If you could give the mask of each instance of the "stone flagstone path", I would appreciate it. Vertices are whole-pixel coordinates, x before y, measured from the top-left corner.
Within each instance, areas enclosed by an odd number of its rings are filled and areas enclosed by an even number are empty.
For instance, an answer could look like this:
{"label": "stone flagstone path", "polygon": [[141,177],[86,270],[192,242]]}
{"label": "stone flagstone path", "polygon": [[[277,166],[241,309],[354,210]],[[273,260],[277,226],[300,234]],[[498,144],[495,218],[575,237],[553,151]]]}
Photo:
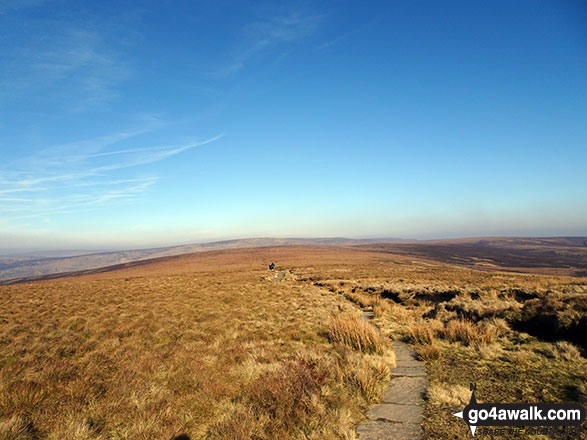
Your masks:
{"label": "stone flagstone path", "polygon": [[[392,345],[396,356],[396,367],[391,371],[392,378],[384,393],[382,402],[371,408],[367,414],[367,420],[358,425],[356,430],[359,440],[417,440],[422,438],[423,434],[420,424],[423,420],[424,396],[428,385],[424,363],[418,360],[415,352],[405,343],[394,341]],[[368,320],[372,319],[372,311],[367,309],[362,311],[364,319]]]}

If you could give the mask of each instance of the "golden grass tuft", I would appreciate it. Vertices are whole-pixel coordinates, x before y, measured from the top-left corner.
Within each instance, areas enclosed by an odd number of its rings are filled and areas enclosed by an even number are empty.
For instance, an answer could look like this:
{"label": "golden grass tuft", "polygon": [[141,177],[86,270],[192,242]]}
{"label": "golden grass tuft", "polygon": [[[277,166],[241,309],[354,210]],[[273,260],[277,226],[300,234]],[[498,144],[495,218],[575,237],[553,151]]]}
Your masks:
{"label": "golden grass tuft", "polygon": [[252,410],[247,406],[236,404],[231,407],[220,419],[212,425],[207,436],[211,439],[238,440],[249,440],[253,438],[259,438],[258,426],[258,422]]}
{"label": "golden grass tuft", "polygon": [[410,337],[412,342],[416,344],[431,344],[436,341],[437,331],[428,324],[416,324],[411,327],[410,332]]}
{"label": "golden grass tuft", "polygon": [[490,327],[481,328],[471,321],[464,319],[460,319],[456,320],[452,320],[447,323],[443,333],[443,337],[453,342],[460,342],[468,346],[484,345],[496,340],[497,334],[494,328]]}
{"label": "golden grass tuft", "polygon": [[392,312],[392,307],[389,302],[388,302],[384,300],[379,300],[373,304],[373,310],[375,319],[376,318],[380,318]]}
{"label": "golden grass tuft", "polygon": [[378,302],[378,298],[375,296],[362,293],[355,291],[357,292],[351,292],[345,293],[345,297],[361,307],[372,307]]}
{"label": "golden grass tuft", "polygon": [[486,319],[479,322],[478,325],[482,331],[493,334],[497,337],[502,337],[507,335],[512,332],[507,321],[501,318],[491,317],[493,318]]}
{"label": "golden grass tuft", "polygon": [[436,342],[439,335],[443,333],[444,326],[441,320],[435,319],[428,319],[426,320],[419,320],[412,323],[409,328],[409,339],[416,344],[432,344]]}
{"label": "golden grass tuft", "polygon": [[33,440],[37,438],[36,431],[31,422],[25,420],[21,415],[12,415],[11,417],[4,420],[0,420],[0,440]]}
{"label": "golden grass tuft", "polygon": [[80,419],[70,417],[70,419],[61,427],[49,436],[49,440],[58,440],[62,439],[75,440],[105,440],[105,437],[93,425],[92,420]]}
{"label": "golden grass tuft", "polygon": [[[388,382],[390,369],[394,364],[394,356],[364,355],[345,346],[338,346],[342,349],[338,356],[317,356],[311,353],[301,354],[282,362],[277,369],[268,371],[249,383],[227,407],[220,419],[210,427],[207,436],[211,439],[241,440],[254,438],[263,439],[274,439],[305,438],[314,439],[331,438],[332,433],[323,427],[339,426],[333,438],[350,438],[350,433],[344,429],[353,425],[353,421],[348,408],[341,407],[340,402],[342,396],[340,392],[333,392],[342,385],[346,395],[365,402],[372,402],[380,397],[384,383]],[[338,407],[337,411],[329,411],[332,406]]]}
{"label": "golden grass tuft", "polygon": [[380,400],[383,389],[383,385],[389,381],[391,369],[395,366],[395,355],[388,351],[385,355],[381,356],[377,355],[369,355],[364,358],[353,356],[349,359],[351,368],[341,372],[346,381],[351,387],[355,391],[366,401],[372,403]]}
{"label": "golden grass tuft", "polygon": [[328,334],[329,340],[333,343],[343,344],[365,353],[377,353],[382,354],[386,347],[386,342],[376,328],[356,315],[347,314],[332,318],[328,327]]}
{"label": "golden grass tuft", "polygon": [[476,347],[480,357],[485,360],[497,360],[506,356],[507,356],[502,346],[499,342],[492,343],[485,345],[480,345]]}
{"label": "golden grass tuft", "polygon": [[461,385],[447,385],[436,383],[430,385],[427,391],[427,395],[429,400],[432,405],[456,407],[459,406],[464,406],[469,402],[471,395],[469,388]]}
{"label": "golden grass tuft", "polygon": [[423,345],[416,347],[416,351],[419,359],[426,361],[438,360],[442,355],[442,349],[437,345],[426,344],[428,345]]}
{"label": "golden grass tuft", "polygon": [[389,307],[389,312],[390,318],[396,322],[401,323],[411,322],[413,313],[404,307],[400,305],[392,303],[388,303]]}
{"label": "golden grass tuft", "polygon": [[561,358],[567,361],[572,361],[576,360],[581,357],[581,352],[576,346],[569,342],[565,341],[558,341],[555,345],[559,355]]}
{"label": "golden grass tuft", "polygon": [[579,359],[581,356],[581,352],[576,346],[569,342],[565,341],[558,341],[554,344],[544,349],[543,353],[547,355],[547,357],[558,359],[562,359],[566,361],[573,361]]}

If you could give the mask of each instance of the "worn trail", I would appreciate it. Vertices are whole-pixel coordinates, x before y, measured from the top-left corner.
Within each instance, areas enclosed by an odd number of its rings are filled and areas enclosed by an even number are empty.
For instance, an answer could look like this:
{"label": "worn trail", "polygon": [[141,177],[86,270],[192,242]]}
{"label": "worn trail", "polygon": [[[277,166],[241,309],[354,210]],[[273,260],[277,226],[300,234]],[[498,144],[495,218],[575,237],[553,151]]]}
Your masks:
{"label": "worn trail", "polygon": [[[396,341],[392,344],[396,357],[396,367],[391,371],[392,379],[384,391],[382,402],[372,407],[367,414],[367,420],[358,425],[356,431],[360,440],[380,440],[387,439],[404,440],[422,439],[423,433],[420,424],[423,420],[424,396],[428,385],[424,363],[417,360],[416,354],[407,344]],[[363,319],[372,319],[372,311],[367,309],[363,311]]]}

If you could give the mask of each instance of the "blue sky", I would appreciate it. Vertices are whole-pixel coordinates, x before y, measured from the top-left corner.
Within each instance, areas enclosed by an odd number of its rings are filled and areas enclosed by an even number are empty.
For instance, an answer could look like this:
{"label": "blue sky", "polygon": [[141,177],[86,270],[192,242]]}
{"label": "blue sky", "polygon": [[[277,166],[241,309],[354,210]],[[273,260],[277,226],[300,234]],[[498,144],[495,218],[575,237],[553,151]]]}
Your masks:
{"label": "blue sky", "polygon": [[583,1],[341,2],[117,1],[15,0],[0,3],[0,249],[109,248],[137,247],[255,236],[317,237],[321,236],[431,238],[496,235],[587,235],[587,6]]}

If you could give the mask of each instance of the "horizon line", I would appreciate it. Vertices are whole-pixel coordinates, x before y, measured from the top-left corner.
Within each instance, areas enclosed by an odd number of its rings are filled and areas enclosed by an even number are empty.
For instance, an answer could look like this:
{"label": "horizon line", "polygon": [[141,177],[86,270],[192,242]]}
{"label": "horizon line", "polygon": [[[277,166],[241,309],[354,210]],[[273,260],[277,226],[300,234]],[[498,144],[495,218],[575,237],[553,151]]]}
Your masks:
{"label": "horizon line", "polygon": [[[325,240],[342,240],[357,241],[380,242],[388,241],[409,242],[428,242],[457,240],[508,239],[587,239],[587,236],[581,235],[551,235],[547,236],[515,235],[482,235],[478,236],[455,236],[440,238],[410,238],[388,237],[357,237],[335,236],[303,237],[297,236],[293,237],[281,236],[265,236],[234,238],[213,239],[209,240],[183,243],[138,246],[136,247],[108,247],[104,248],[84,247],[58,248],[0,248],[0,255],[5,257],[16,256],[25,256],[29,254],[38,254],[56,252],[66,252],[75,253],[79,256],[101,254],[175,248],[187,246],[203,245],[225,243],[252,240],[306,240],[310,241]],[[257,247],[267,247],[272,245],[261,245]]]}

